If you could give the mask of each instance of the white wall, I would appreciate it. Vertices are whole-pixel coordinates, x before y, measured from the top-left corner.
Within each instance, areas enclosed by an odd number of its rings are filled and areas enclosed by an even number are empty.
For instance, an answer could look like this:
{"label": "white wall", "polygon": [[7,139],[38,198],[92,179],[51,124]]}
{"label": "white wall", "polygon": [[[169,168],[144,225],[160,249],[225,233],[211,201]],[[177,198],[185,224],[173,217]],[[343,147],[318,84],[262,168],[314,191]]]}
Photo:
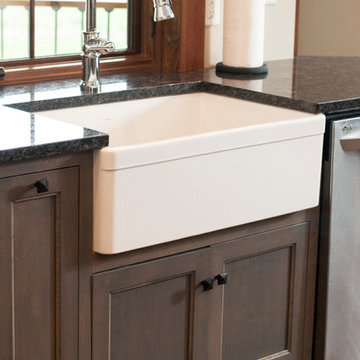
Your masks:
{"label": "white wall", "polygon": [[223,28],[223,1],[225,0],[221,0],[221,17],[220,15],[221,20],[220,25],[212,26],[205,28],[205,68],[211,67],[215,66],[217,62],[221,62],[222,60]]}
{"label": "white wall", "polygon": [[[264,54],[265,61],[272,60],[291,58],[293,57],[294,49],[295,18],[296,10],[296,0],[277,0],[276,5],[266,5],[265,35]],[[216,63],[222,61],[222,19],[221,24],[216,26],[206,27],[205,34],[205,67],[210,67],[215,66]],[[221,8],[223,9],[223,0],[221,0],[222,4]]]}
{"label": "white wall", "polygon": [[299,47],[298,51],[299,55],[317,55],[360,56],[360,22],[359,18],[360,12],[360,0],[300,0],[299,25]]}

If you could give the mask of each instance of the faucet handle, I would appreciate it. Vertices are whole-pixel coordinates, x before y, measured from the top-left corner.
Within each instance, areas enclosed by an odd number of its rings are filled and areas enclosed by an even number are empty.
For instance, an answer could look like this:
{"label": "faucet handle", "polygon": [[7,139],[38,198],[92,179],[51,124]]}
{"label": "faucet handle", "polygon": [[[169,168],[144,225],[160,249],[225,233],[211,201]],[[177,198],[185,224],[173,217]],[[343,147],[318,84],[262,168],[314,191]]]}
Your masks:
{"label": "faucet handle", "polygon": [[83,50],[85,54],[88,54],[94,52],[99,52],[100,54],[104,54],[112,52],[115,50],[115,46],[113,42],[102,39],[99,38],[97,42],[93,44],[84,44],[83,46]]}
{"label": "faucet handle", "polygon": [[99,38],[98,46],[99,45],[101,46],[99,47],[104,47],[104,51],[105,53],[112,52],[115,50],[115,44],[111,41],[109,41],[105,39]]}

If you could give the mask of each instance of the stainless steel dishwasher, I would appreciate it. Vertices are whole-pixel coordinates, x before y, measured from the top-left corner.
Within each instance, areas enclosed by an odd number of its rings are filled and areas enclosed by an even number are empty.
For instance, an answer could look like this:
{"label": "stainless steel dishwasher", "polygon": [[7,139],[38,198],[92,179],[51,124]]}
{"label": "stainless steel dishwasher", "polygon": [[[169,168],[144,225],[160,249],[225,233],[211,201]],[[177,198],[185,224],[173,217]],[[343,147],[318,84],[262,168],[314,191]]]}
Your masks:
{"label": "stainless steel dishwasher", "polygon": [[314,360],[360,360],[360,117],[359,113],[351,117],[347,113],[347,118],[343,119],[337,115],[328,117],[327,142],[324,151],[324,157],[321,220],[321,227],[319,249],[319,265],[317,315]]}

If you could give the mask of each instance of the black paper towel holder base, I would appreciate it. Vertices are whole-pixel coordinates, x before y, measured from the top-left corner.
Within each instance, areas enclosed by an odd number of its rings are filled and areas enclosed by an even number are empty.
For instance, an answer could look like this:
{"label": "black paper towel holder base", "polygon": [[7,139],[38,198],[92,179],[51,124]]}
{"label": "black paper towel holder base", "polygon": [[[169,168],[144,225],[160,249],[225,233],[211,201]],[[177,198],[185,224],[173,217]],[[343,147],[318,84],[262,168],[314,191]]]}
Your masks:
{"label": "black paper towel holder base", "polygon": [[264,75],[268,73],[268,68],[267,64],[264,63],[262,66],[258,67],[237,67],[225,65],[221,62],[220,62],[216,64],[216,73],[220,75],[221,77],[221,73],[228,74],[245,74],[249,76],[253,75],[256,76],[260,75]]}

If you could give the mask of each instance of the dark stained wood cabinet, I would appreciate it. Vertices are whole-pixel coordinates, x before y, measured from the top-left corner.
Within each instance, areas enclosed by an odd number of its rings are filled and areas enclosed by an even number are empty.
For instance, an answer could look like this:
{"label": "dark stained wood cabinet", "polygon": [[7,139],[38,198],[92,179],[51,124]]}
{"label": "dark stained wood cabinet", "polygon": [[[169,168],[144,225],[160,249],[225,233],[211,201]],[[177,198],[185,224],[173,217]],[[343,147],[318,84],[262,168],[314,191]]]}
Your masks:
{"label": "dark stained wood cabinet", "polygon": [[166,258],[94,275],[93,280],[93,360],[107,359],[116,360],[151,359],[166,359],[181,360],[194,358],[199,359],[215,359],[213,349],[212,337],[211,316],[209,308],[215,308],[217,304],[204,293],[200,284],[201,280],[211,276],[214,270],[211,266],[211,252],[207,249]]}
{"label": "dark stained wood cabinet", "polygon": [[309,229],[308,224],[301,224],[231,242],[218,247],[219,257],[222,263],[222,271],[228,274],[228,282],[223,288],[222,360],[253,359],[307,359],[303,355],[303,345],[307,264]]}
{"label": "dark stained wood cabinet", "polygon": [[[78,359],[79,349],[79,273],[80,195],[79,184],[81,175],[79,157],[75,156],[74,161],[60,157],[46,160],[11,164],[0,168],[0,348],[0,360],[71,360]],[[48,188],[39,193],[35,184],[45,178],[48,182]]]}
{"label": "dark stained wood cabinet", "polygon": [[[234,239],[209,246],[204,249],[102,272],[93,276],[92,328],[93,348],[93,360],[109,359],[116,360],[148,359],[153,360],[178,359],[185,360],[258,360],[262,359],[311,360],[311,354],[305,342],[311,342],[312,332],[305,334],[305,329],[313,319],[313,308],[306,297],[310,291],[313,300],[314,278],[309,276],[315,258],[309,258],[315,239],[310,236],[310,222],[305,222]],[[216,276],[225,272],[227,276],[226,284],[219,285]],[[213,288],[206,291],[201,283],[205,280],[213,280]]]}
{"label": "dark stained wood cabinet", "polygon": [[[313,209],[181,240],[111,256],[100,255],[92,252],[92,153],[82,153],[8,164],[0,167],[0,360],[135,360],[139,359],[156,360],[311,360],[318,232],[318,209]],[[48,191],[38,193],[35,183],[46,178],[49,183]],[[227,284],[218,284],[217,275],[227,273]],[[213,287],[205,292],[204,281],[213,282]]]}

